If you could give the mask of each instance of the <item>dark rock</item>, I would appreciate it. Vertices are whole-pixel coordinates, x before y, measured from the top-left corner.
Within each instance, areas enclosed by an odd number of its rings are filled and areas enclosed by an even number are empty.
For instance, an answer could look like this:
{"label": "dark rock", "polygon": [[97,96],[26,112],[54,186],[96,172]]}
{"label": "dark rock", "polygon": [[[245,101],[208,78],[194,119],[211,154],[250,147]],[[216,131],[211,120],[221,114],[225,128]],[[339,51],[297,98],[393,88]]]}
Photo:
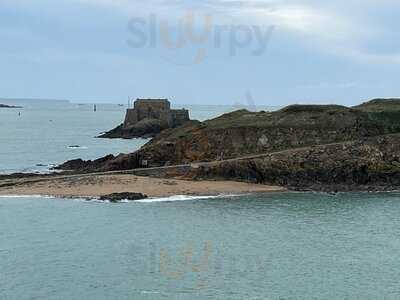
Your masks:
{"label": "dark rock", "polygon": [[93,161],[89,160],[90,161],[85,161],[81,159],[77,159],[68,161],[63,164],[60,165],[53,168],[53,169],[57,170],[70,171],[75,171],[79,170],[81,172],[88,172],[92,171],[101,170],[101,167],[106,163],[112,161],[116,158],[114,155],[108,155],[106,156]]}
{"label": "dark rock", "polygon": [[[400,188],[400,166],[392,163],[393,154],[400,153],[400,134],[395,134],[370,138],[363,141],[355,141],[316,146],[311,153],[310,148],[292,149],[252,159],[227,161],[204,168],[192,169],[190,174],[185,174],[191,178],[214,179],[229,179],[257,183],[285,186],[295,190],[332,192],[343,191],[375,191],[396,190]],[[383,138],[387,141],[383,145],[377,141]]]}
{"label": "dark rock", "polygon": [[10,105],[0,104],[0,108],[23,108],[20,106],[14,106]]}
{"label": "dark rock", "polygon": [[139,122],[132,126],[126,127],[122,124],[118,126],[110,131],[103,134],[98,137],[101,138],[122,138],[126,139],[137,138],[150,138],[155,136],[163,130],[168,127],[163,126],[159,120],[153,119],[146,119]]}
{"label": "dark rock", "polygon": [[135,193],[125,192],[123,193],[115,193],[107,195],[101,196],[99,199],[99,200],[104,201],[109,201],[113,203],[115,203],[119,202],[123,200],[129,200],[131,201],[140,200],[148,198],[149,197],[141,193]]}

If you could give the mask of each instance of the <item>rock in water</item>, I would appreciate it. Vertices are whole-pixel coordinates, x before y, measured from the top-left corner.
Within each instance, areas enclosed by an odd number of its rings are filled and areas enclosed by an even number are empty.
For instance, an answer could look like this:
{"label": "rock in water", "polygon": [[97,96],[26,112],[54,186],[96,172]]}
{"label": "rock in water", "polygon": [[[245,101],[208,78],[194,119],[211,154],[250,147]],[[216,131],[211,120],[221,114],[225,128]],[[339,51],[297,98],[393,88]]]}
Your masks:
{"label": "rock in water", "polygon": [[99,200],[104,201],[109,201],[113,203],[117,203],[123,200],[128,200],[132,201],[145,199],[149,197],[148,196],[141,193],[137,193],[126,192],[122,193],[115,193],[107,195],[101,196],[99,199]]}
{"label": "rock in water", "polygon": [[171,109],[171,103],[166,99],[137,99],[134,104],[134,108],[128,108],[126,114],[124,123],[113,129],[99,136],[101,138],[123,138],[127,139],[136,138],[150,138],[155,136],[165,129],[174,128],[181,126],[190,120],[189,111],[185,109]]}
{"label": "rock in water", "polygon": [[111,130],[99,136],[99,138],[122,138],[126,139],[137,138],[150,138],[155,136],[163,130],[168,128],[162,124],[159,120],[153,119],[145,119],[131,126],[125,126],[122,124]]}
{"label": "rock in water", "polygon": [[0,108],[23,108],[20,106],[16,106],[10,105],[0,104]]}

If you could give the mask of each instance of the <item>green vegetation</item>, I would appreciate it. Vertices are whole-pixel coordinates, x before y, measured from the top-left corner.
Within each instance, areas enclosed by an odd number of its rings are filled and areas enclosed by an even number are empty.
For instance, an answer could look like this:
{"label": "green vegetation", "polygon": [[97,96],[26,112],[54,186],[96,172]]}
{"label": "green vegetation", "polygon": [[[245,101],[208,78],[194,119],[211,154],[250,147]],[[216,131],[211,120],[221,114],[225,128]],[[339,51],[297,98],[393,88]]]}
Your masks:
{"label": "green vegetation", "polygon": [[353,107],[354,109],[361,110],[367,112],[381,112],[396,111],[400,111],[400,99],[395,98],[392,98],[388,99],[374,99],[357,106]]}

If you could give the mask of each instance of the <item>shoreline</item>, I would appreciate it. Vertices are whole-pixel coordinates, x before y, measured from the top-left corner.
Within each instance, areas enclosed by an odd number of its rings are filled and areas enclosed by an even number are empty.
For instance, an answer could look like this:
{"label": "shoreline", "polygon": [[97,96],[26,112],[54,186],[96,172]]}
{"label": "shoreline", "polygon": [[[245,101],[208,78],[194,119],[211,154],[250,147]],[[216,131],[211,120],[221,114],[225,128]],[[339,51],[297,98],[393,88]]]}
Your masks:
{"label": "shoreline", "polygon": [[124,174],[109,174],[103,175],[98,175],[86,176],[42,177],[36,178],[33,181],[17,179],[12,179],[8,181],[6,186],[0,187],[0,196],[16,196],[43,195],[43,197],[70,198],[95,199],[108,194],[126,192],[142,193],[151,198],[162,198],[180,195],[191,196],[206,196],[231,195],[255,193],[284,192],[288,190],[283,187],[248,183],[233,181],[197,181],[177,179],[165,179]]}

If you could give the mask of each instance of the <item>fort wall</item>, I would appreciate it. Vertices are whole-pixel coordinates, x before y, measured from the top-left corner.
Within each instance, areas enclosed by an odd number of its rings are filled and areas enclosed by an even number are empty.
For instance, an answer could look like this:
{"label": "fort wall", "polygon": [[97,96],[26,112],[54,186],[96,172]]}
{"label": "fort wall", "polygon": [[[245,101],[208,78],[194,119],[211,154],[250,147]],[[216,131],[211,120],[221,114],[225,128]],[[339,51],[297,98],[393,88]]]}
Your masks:
{"label": "fort wall", "polygon": [[134,125],[144,119],[155,119],[160,120],[164,127],[176,127],[181,125],[190,120],[189,111],[185,109],[181,109],[171,110],[171,106],[170,102],[166,99],[137,99],[134,104],[134,108],[127,110],[124,123],[124,127],[127,128]]}

